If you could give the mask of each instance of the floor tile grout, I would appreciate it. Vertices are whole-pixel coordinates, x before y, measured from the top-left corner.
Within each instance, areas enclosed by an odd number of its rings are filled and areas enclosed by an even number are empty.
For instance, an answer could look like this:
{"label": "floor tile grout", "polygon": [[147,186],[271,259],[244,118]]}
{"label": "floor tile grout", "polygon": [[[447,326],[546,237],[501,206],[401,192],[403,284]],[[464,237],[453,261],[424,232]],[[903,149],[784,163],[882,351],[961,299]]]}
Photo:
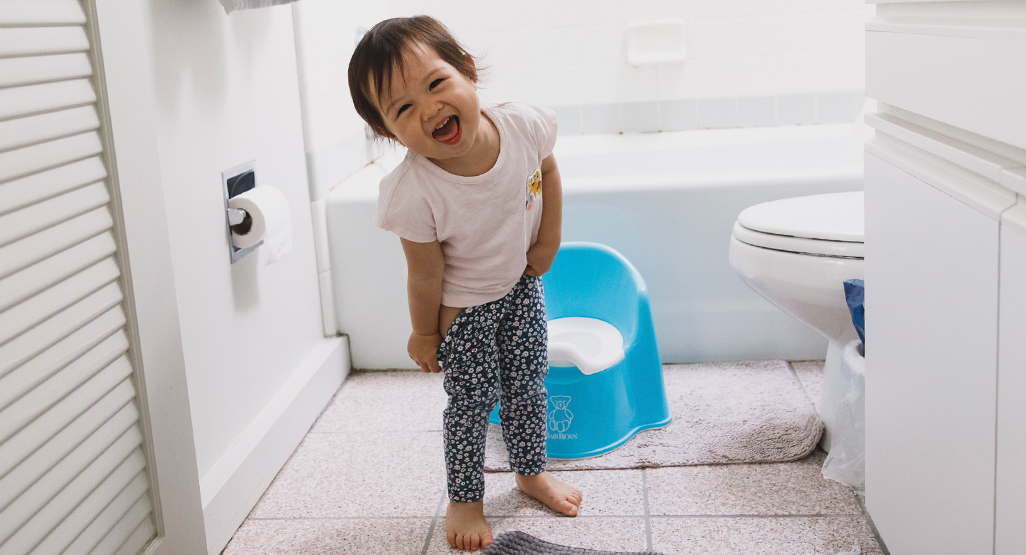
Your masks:
{"label": "floor tile grout", "polygon": [[[797,383],[799,387],[804,393],[807,400],[815,411],[816,409],[815,403],[794,367],[791,361],[785,361],[785,362],[793,377]],[[818,415],[818,409],[817,412],[817,417]]]}
{"label": "floor tile grout", "polygon": [[352,430],[330,431],[309,431],[307,435],[314,434],[403,434],[426,433],[442,433],[443,429],[432,429],[428,430]]}
{"label": "floor tile grout", "polygon": [[783,518],[860,518],[864,515],[856,514],[807,514],[785,515],[771,514],[767,515],[747,514],[735,514],[731,515],[721,514],[713,514],[711,515],[652,515],[651,518],[677,518],[692,519],[734,518],[739,519],[749,518],[756,519]]}
{"label": "floor tile grout", "polygon": [[643,490],[643,499],[646,535],[646,549],[650,551],[652,550],[652,536],[649,500],[646,469],[642,467],[641,471]]}
{"label": "floor tile grout", "polygon": [[[681,518],[692,519],[735,518],[858,518],[868,515],[858,514],[763,514],[672,514],[668,515],[615,515],[579,515],[573,519],[664,519]],[[338,521],[361,520],[438,520],[441,516],[440,512],[435,516],[392,517],[388,516],[334,517],[266,517],[248,518],[247,521]],[[529,519],[533,520],[571,518],[560,515],[525,515],[503,514],[501,515],[486,515],[486,518],[505,519]]]}
{"label": "floor tile grout", "polygon": [[340,517],[263,517],[247,518],[246,521],[264,521],[268,522],[275,521],[348,521],[371,520],[432,520],[433,516],[412,516],[408,517],[394,516],[370,516],[348,517],[338,516]]}
{"label": "floor tile grout", "polygon": [[434,517],[429,528],[426,540],[421,555],[426,555],[428,551],[435,528],[441,513],[441,510],[447,497],[447,491],[443,491],[438,503]]}

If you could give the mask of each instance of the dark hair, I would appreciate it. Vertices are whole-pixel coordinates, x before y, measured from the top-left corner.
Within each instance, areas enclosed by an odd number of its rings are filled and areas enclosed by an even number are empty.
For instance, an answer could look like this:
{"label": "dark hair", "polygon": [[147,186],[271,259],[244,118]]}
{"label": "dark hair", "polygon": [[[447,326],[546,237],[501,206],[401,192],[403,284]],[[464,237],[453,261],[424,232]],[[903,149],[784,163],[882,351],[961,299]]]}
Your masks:
{"label": "dark hair", "polygon": [[477,81],[478,74],[474,60],[440,21],[428,16],[420,15],[415,17],[386,19],[373,26],[363,37],[355,49],[348,68],[348,81],[353,102],[357,112],[377,135],[388,136],[383,119],[371,97],[371,84],[375,92],[379,103],[384,90],[388,88],[395,73],[402,74],[404,67],[403,54],[416,42],[434,50],[439,57],[473,82]]}

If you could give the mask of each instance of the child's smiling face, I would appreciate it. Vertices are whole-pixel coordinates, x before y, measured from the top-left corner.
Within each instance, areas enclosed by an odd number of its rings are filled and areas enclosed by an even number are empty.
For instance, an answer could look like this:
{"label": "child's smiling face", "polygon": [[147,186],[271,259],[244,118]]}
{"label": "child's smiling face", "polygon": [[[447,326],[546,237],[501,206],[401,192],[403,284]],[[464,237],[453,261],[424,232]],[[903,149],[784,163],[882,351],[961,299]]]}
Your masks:
{"label": "child's smiling face", "polygon": [[471,153],[477,139],[482,118],[475,83],[439,57],[433,49],[416,43],[406,48],[403,56],[404,68],[401,74],[393,74],[389,87],[380,96],[378,110],[391,137],[416,153],[436,161],[452,163]]}

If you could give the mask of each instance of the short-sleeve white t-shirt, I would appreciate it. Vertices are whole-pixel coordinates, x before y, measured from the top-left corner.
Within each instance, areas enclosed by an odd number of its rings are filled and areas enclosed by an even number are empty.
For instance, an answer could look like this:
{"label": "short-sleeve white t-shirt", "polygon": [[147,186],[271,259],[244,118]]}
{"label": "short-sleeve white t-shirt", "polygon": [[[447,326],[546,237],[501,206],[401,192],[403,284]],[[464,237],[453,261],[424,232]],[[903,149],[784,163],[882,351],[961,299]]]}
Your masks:
{"label": "short-sleeve white t-shirt", "polygon": [[556,139],[557,123],[553,111],[521,103],[506,103],[482,107],[482,111],[496,126],[500,140],[500,151],[494,166],[484,174],[468,177],[451,174],[424,157],[410,151],[396,169],[381,180],[379,191],[376,225],[412,242],[440,242],[445,263],[441,304],[454,307],[472,307],[496,300],[508,293],[519,280],[527,265],[526,252],[537,239],[542,209],[541,161],[551,154]]}

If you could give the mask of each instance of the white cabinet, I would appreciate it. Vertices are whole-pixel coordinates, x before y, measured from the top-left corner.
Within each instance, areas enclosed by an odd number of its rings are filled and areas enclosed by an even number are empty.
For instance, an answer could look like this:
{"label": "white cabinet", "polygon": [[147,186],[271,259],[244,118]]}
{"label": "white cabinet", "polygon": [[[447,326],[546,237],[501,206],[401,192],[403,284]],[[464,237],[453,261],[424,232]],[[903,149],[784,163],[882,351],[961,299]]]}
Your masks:
{"label": "white cabinet", "polygon": [[1026,195],[1026,18],[1026,2],[874,0],[877,15],[866,26],[866,94],[879,102],[879,112],[865,119],[877,131],[866,147],[865,175],[867,319],[866,403],[866,507],[891,554],[1026,555],[1026,353],[1026,205],[1018,195]]}
{"label": "white cabinet", "polygon": [[1018,555],[1026,553],[1026,536],[1022,532],[1026,524],[1026,201],[1021,200],[1018,205],[1003,214],[1000,241],[1000,279],[998,375],[996,513],[995,555]]}
{"label": "white cabinet", "polygon": [[868,152],[865,159],[867,324],[866,383],[866,476],[867,508],[889,550],[894,554],[943,553],[961,554],[990,553],[993,537],[998,295],[998,221]]}

